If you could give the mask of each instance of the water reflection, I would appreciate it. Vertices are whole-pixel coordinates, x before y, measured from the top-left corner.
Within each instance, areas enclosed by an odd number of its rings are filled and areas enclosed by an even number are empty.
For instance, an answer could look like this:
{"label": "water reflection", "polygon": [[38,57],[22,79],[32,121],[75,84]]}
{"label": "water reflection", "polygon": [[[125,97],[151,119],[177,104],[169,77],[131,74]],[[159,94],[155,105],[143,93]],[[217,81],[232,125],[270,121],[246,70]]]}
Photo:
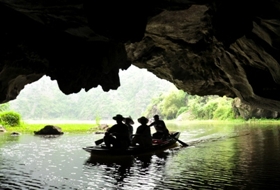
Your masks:
{"label": "water reflection", "polygon": [[261,126],[245,125],[243,126],[212,126],[212,130],[208,126],[182,127],[181,140],[191,145],[185,148],[178,147],[155,155],[132,157],[122,157],[118,159],[110,157],[91,157],[81,148],[94,143],[94,136],[90,134],[66,134],[57,138],[47,138],[24,134],[14,138],[7,134],[0,136],[0,189],[46,189],[50,190],[57,189],[122,189],[126,190],[145,189],[230,189],[280,189],[280,126]]}
{"label": "water reflection", "polygon": [[173,189],[178,189],[182,188],[191,189],[279,189],[280,175],[280,159],[279,126],[275,127],[266,126],[265,128],[244,128],[245,130],[238,134],[234,130],[226,135],[221,135],[221,138],[217,138],[214,140],[211,138],[181,151],[172,159],[172,163],[168,162],[166,166],[165,181],[160,182],[156,189],[167,186]]}
{"label": "water reflection", "polygon": [[14,136],[8,133],[0,133],[0,147],[1,145],[2,144],[10,142],[14,142],[19,141],[20,137],[21,136]]}
{"label": "water reflection", "polygon": [[62,136],[63,135],[34,135],[34,137],[43,138],[47,139],[58,138]]}
{"label": "water reflection", "polygon": [[167,162],[178,149],[159,153],[154,155],[144,155],[135,157],[131,156],[117,157],[96,156],[92,156],[87,159],[85,163],[85,176],[94,176],[94,180],[89,183],[88,189],[92,189],[96,188],[103,189],[111,188],[113,189],[117,188],[122,189],[151,189],[156,186],[156,181],[162,179],[166,162]]}

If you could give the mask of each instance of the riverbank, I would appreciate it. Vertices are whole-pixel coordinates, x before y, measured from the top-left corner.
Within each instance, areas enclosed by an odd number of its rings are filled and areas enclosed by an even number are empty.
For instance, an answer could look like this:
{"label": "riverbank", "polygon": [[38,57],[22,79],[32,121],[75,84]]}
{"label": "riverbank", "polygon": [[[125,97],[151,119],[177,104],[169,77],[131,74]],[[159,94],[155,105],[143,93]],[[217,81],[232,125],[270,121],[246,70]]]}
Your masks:
{"label": "riverbank", "polygon": [[165,121],[166,124],[170,123],[187,124],[187,123],[194,124],[210,124],[208,123],[217,124],[236,124],[240,123],[241,124],[246,123],[251,124],[249,123],[264,124],[280,124],[280,119],[251,119],[247,120],[241,119],[232,119],[230,120],[169,120]]}
{"label": "riverbank", "polygon": [[38,131],[43,128],[47,125],[52,125],[60,127],[63,132],[74,133],[81,133],[94,132],[98,130],[98,126],[97,124],[87,123],[50,123],[52,124],[46,123],[22,123],[21,126],[11,127],[6,127],[4,128],[8,131],[6,132],[14,132],[14,131],[22,133],[34,133],[34,131]]}
{"label": "riverbank", "polygon": [[[97,125],[95,121],[89,120],[29,120],[22,122],[20,126],[12,127],[5,127],[5,129],[9,132],[18,131],[16,132],[25,133],[34,133],[34,131],[37,131],[43,128],[44,126],[49,125],[53,125],[57,126],[61,128],[63,132],[76,133],[82,133],[95,132],[99,130],[98,127],[98,123]],[[280,120],[273,119],[252,119],[245,121],[247,120],[240,119],[237,119],[233,120],[185,120],[181,121],[175,120],[165,120],[166,125],[173,124],[171,125],[177,124],[175,125],[190,124],[236,124],[240,123],[241,124],[245,123],[250,124],[265,124],[280,125]],[[102,124],[106,124],[110,126],[114,124],[114,120],[103,120],[99,123]],[[135,123],[134,125],[136,126],[139,124]]]}

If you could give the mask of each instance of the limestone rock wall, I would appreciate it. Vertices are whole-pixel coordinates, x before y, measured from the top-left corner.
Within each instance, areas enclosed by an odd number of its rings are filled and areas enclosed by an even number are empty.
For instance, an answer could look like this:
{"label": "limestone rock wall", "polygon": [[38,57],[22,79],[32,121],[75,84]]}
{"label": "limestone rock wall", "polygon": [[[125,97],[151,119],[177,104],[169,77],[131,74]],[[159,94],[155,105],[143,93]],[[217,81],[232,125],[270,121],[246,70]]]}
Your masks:
{"label": "limestone rock wall", "polygon": [[276,111],[274,111],[263,109],[246,104],[243,103],[239,98],[235,98],[233,102],[233,107],[234,113],[236,118],[250,119],[254,118],[259,119],[263,118],[270,119],[279,119],[280,117],[280,113]]}
{"label": "limestone rock wall", "polygon": [[280,111],[280,107],[279,103],[280,97],[279,47],[280,23],[278,11],[279,11],[279,2],[266,1],[261,3],[254,3],[251,1],[216,1],[211,4],[199,5],[193,5],[186,9],[182,10],[165,10],[150,19],[147,25],[145,36],[142,41],[135,43],[126,45],[129,60],[137,66],[146,68],[161,78],[164,78],[172,82],[178,87],[192,94],[203,95],[208,95],[212,94],[231,97],[238,97],[245,103],[257,107],[269,110]]}
{"label": "limestone rock wall", "polygon": [[120,85],[118,73],[120,69],[126,70],[132,63],[141,68],[146,68],[161,78],[168,80],[173,83],[179,88],[191,94],[204,95],[217,95],[240,98],[244,103],[260,108],[280,112],[280,70],[279,66],[280,54],[280,2],[273,0],[262,0],[258,1],[248,0],[213,0],[209,1],[203,0],[136,0],[132,2],[127,0],[0,0],[0,1],[0,102],[6,102],[16,98],[18,94],[26,84],[34,82],[44,75],[50,76],[52,80],[56,80],[61,91],[67,94],[79,92],[83,87],[86,91],[99,85],[106,91],[117,89]]}

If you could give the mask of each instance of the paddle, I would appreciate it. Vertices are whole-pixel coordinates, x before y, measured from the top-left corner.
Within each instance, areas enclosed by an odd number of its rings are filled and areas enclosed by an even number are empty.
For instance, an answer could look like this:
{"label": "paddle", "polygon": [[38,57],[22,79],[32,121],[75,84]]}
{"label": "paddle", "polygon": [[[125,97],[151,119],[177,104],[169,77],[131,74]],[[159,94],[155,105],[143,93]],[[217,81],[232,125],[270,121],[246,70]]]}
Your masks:
{"label": "paddle", "polygon": [[176,138],[171,135],[169,135],[169,137],[177,141],[183,146],[189,146],[189,145],[182,141]]}
{"label": "paddle", "polygon": [[103,138],[101,139],[100,139],[96,141],[95,142],[96,145],[99,145],[103,143],[104,142]]}
{"label": "paddle", "polygon": [[[99,145],[103,143],[104,141],[103,137],[102,139],[96,140],[95,143],[97,145]],[[135,134],[133,135],[132,136],[132,137],[136,135]]]}
{"label": "paddle", "polygon": [[[95,143],[97,145],[99,145],[103,143],[104,141],[103,137],[102,139],[96,140]],[[118,134],[116,133],[109,133],[112,134]],[[106,136],[106,131],[105,134]]]}

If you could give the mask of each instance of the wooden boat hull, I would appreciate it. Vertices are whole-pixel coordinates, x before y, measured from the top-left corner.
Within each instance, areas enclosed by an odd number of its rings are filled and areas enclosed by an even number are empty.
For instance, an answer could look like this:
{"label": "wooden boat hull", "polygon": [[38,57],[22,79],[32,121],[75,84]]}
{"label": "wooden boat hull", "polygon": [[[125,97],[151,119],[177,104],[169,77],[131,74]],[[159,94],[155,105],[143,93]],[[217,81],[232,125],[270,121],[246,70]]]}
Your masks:
{"label": "wooden boat hull", "polygon": [[[98,156],[98,155],[102,156],[106,155],[111,156],[120,156],[135,155],[152,154],[163,151],[169,148],[171,148],[177,146],[177,140],[171,138],[168,140],[160,142],[162,143],[157,143],[156,140],[153,140],[153,143],[154,142],[152,146],[143,148],[143,147],[136,146],[132,146],[125,150],[113,149],[109,149],[105,147],[101,146],[91,146],[83,148],[84,150],[88,152],[93,156]],[[170,135],[174,137],[174,138],[178,139],[180,135],[180,132],[177,132]]]}

